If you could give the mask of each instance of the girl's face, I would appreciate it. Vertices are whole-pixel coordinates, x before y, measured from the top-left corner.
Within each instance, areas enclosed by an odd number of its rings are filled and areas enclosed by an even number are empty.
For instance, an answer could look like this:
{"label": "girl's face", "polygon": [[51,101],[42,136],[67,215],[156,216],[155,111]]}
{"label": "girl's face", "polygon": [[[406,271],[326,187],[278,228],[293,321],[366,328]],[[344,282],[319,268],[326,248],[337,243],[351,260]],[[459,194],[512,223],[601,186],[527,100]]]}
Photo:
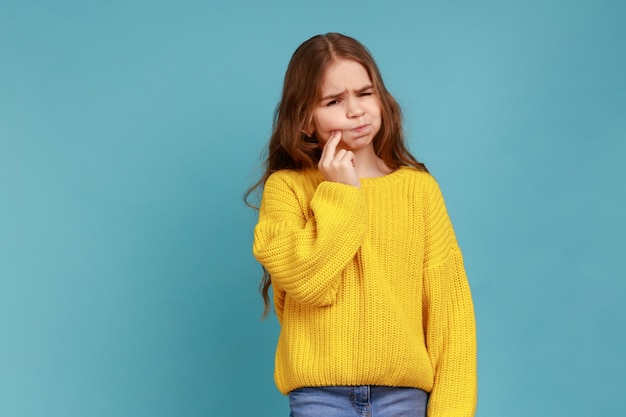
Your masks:
{"label": "girl's face", "polygon": [[345,59],[340,59],[331,64],[327,69],[321,85],[321,100],[316,104],[313,114],[315,135],[322,143],[326,143],[333,131],[341,131],[342,137],[339,147],[355,151],[365,148],[373,148],[373,140],[381,126],[381,109],[377,94],[374,90],[372,82],[365,68],[358,62]]}

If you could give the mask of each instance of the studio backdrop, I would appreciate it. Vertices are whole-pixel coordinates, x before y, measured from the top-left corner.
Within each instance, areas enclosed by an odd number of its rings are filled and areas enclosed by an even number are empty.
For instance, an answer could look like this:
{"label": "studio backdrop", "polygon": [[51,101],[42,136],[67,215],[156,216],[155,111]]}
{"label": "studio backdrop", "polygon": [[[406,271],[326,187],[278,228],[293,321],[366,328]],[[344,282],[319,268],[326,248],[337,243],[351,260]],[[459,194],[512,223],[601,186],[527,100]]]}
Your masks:
{"label": "studio backdrop", "polygon": [[262,151],[268,139],[285,69],[295,47],[315,34],[336,31],[358,38],[372,51],[390,91],[402,105],[411,152],[427,165],[441,186],[463,253],[476,308],[479,350],[479,417],[624,415],[626,265],[624,231],[626,128],[626,2],[604,0],[420,1],[198,1],[140,0],[99,2],[0,0],[0,417],[61,417],[288,416],[287,400],[273,386],[273,358],[278,329],[276,316],[261,321],[262,301],[256,289],[263,273],[250,252],[256,212],[243,204],[243,192],[259,178]]}

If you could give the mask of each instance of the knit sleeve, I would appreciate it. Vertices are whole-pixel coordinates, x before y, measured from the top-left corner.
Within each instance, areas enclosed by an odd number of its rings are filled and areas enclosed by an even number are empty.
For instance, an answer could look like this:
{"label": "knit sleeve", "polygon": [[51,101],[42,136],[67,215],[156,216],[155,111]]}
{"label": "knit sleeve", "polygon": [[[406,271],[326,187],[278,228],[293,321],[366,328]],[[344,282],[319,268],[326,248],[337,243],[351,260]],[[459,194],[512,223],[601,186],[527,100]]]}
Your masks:
{"label": "knit sleeve", "polygon": [[426,231],[424,283],[424,322],[428,351],[435,373],[434,383],[429,402],[428,417],[474,417],[477,399],[476,334],[473,305],[469,285],[464,268],[462,256],[439,188],[434,181],[427,194],[425,205],[427,212],[425,218]]}
{"label": "knit sleeve", "polygon": [[365,198],[361,189],[334,182],[324,181],[317,186],[309,204],[300,185],[287,175],[273,174],[267,181],[264,188],[258,220],[254,233],[253,254],[269,272],[274,285],[279,287],[298,303],[320,306],[330,305],[335,301],[336,293],[339,287],[342,269],[353,259],[365,235],[367,220]]}

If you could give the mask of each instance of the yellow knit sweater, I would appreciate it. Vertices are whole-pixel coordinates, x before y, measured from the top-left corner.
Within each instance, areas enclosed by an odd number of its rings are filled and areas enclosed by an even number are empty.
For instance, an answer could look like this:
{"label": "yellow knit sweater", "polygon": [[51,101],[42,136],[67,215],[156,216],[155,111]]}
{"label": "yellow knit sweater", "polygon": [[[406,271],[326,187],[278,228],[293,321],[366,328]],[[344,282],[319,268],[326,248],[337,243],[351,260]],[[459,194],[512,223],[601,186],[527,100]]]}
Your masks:
{"label": "yellow knit sweater", "polygon": [[265,185],[254,238],[253,253],[271,274],[275,309],[281,327],[275,359],[275,379],[278,389],[285,394],[294,389],[307,386],[368,385],[415,387],[430,392],[428,416],[473,416],[476,404],[476,344],[474,315],[470,291],[464,270],[462,256],[437,183],[431,175],[407,166],[383,177],[361,179],[362,189],[339,183],[326,181],[318,171],[280,171],[271,175]]}

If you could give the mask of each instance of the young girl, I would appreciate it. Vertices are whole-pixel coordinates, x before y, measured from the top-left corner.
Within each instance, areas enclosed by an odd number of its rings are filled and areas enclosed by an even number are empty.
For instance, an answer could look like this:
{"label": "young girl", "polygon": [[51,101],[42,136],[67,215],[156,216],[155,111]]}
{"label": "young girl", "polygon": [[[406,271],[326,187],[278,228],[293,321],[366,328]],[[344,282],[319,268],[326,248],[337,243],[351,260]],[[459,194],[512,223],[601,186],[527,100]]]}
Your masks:
{"label": "young girl", "polygon": [[461,253],[437,182],[406,148],[399,106],[384,85],[379,70],[367,49],[355,39],[335,33],[312,37],[297,48],[289,63],[269,145],[265,174],[256,186],[264,186],[252,251],[266,272],[261,286],[267,314],[271,284],[274,306],[281,328],[275,359],[275,381],[280,392],[288,394],[292,417],[370,416],[374,417],[429,416],[473,416],[476,404],[476,346],[473,307]]}

